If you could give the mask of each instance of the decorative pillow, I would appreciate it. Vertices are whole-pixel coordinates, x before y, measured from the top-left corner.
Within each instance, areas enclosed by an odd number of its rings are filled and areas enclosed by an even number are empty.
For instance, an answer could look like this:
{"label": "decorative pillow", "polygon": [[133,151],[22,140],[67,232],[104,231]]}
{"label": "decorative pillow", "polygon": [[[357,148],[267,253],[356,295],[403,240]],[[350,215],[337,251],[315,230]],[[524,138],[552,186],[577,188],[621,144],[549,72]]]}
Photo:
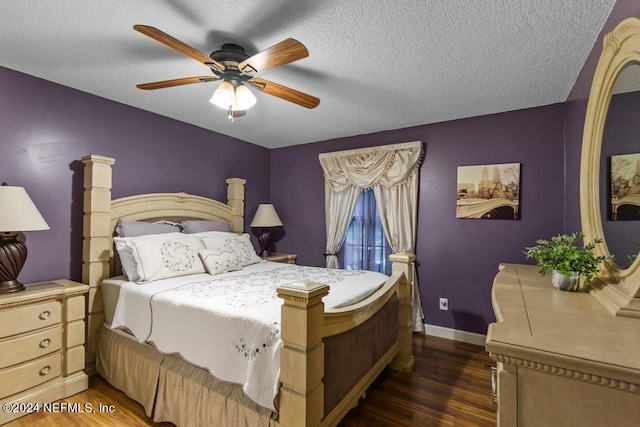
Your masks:
{"label": "decorative pillow", "polygon": [[209,274],[214,275],[226,272],[241,270],[242,266],[237,261],[237,257],[230,249],[224,250],[203,249],[198,252],[198,254],[205,268]]}
{"label": "decorative pillow", "polygon": [[120,237],[134,237],[146,235],[170,233],[175,232],[182,232],[181,228],[179,224],[168,221],[160,221],[152,223],[148,222],[140,221],[118,220],[116,227],[116,234]]}
{"label": "decorative pillow", "polygon": [[221,247],[231,249],[235,255],[237,260],[240,265],[245,266],[257,263],[261,261],[261,258],[257,255],[253,246],[250,241],[250,237],[246,232],[245,234],[225,237],[203,237],[202,240],[207,249],[220,250]]}
{"label": "decorative pillow", "polygon": [[226,221],[198,220],[185,220],[180,223],[183,232],[188,234],[204,232],[210,231],[229,232],[231,231],[230,224]]}
{"label": "decorative pillow", "polygon": [[134,282],[138,282],[140,278],[137,273],[137,264],[133,254],[133,247],[127,242],[138,239],[152,239],[165,240],[171,238],[178,239],[186,237],[182,232],[175,232],[174,233],[154,234],[137,237],[114,237],[113,240],[120,259],[120,261],[123,273],[127,276],[128,280]]}
{"label": "decorative pillow", "polygon": [[123,261],[123,267],[129,280],[134,282],[141,283],[167,278],[202,273],[206,272],[197,252],[205,248],[199,238],[180,235],[173,238],[153,238],[143,237],[128,239],[116,243],[116,247],[125,246],[125,251],[119,250],[119,254],[130,251],[133,261],[127,266]]}

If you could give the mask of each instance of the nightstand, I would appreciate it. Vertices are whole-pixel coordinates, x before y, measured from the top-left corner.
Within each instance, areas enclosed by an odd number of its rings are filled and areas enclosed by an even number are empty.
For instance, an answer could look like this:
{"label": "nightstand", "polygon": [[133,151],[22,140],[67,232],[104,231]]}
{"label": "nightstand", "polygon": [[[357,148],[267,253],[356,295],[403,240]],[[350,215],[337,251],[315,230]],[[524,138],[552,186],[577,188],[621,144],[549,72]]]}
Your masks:
{"label": "nightstand", "polygon": [[88,389],[88,376],[84,373],[85,361],[85,314],[86,308],[85,297],[89,289],[87,285],[63,279],[26,285],[26,290],[7,294],[0,294],[0,406],[0,425],[36,410],[42,410],[42,404],[52,402]]}
{"label": "nightstand", "polygon": [[268,261],[275,262],[292,264],[296,264],[297,254],[290,254],[284,253],[272,252],[267,256],[262,256],[261,258]]}

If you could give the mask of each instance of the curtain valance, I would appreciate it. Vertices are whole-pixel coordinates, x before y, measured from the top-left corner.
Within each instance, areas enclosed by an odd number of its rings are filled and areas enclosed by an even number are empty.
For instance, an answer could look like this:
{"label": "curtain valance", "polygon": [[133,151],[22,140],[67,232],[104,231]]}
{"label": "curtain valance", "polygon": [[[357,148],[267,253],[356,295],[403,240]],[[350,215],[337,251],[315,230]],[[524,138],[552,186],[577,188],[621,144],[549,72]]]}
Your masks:
{"label": "curtain valance", "polygon": [[416,173],[422,159],[422,143],[418,141],[404,143],[319,154],[319,160],[323,169],[326,182],[334,193],[343,192],[351,185],[361,189],[377,186],[388,187],[406,183],[409,177]]}

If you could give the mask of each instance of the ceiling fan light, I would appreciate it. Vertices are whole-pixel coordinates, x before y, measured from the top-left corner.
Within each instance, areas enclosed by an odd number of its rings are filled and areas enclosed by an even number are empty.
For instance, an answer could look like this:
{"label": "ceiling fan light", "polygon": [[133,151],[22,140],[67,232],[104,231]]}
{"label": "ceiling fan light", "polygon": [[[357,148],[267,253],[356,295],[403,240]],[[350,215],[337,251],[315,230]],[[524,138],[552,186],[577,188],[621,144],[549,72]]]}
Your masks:
{"label": "ceiling fan light", "polygon": [[235,98],[233,85],[227,81],[223,81],[216,90],[210,100],[211,103],[217,106],[226,110],[235,103]]}
{"label": "ceiling fan light", "polygon": [[249,88],[241,84],[236,89],[235,93],[236,103],[234,106],[234,110],[247,110],[253,106],[257,101],[255,97],[251,92]]}

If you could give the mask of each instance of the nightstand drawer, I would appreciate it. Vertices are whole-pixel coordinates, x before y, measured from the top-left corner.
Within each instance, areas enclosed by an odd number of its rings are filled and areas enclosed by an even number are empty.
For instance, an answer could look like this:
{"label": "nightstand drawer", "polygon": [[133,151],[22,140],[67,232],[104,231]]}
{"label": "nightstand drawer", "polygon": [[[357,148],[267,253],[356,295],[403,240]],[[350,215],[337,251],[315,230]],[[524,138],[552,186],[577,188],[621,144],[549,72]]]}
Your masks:
{"label": "nightstand drawer", "polygon": [[61,353],[58,352],[51,355],[14,367],[0,370],[0,399],[10,396],[38,385],[60,376],[61,370]]}
{"label": "nightstand drawer", "polygon": [[60,325],[51,329],[34,333],[29,335],[0,342],[0,369],[19,364],[60,350],[62,346],[62,329]]}
{"label": "nightstand drawer", "polygon": [[48,302],[0,311],[0,338],[2,338],[60,323],[61,319],[61,301],[50,301]]}

